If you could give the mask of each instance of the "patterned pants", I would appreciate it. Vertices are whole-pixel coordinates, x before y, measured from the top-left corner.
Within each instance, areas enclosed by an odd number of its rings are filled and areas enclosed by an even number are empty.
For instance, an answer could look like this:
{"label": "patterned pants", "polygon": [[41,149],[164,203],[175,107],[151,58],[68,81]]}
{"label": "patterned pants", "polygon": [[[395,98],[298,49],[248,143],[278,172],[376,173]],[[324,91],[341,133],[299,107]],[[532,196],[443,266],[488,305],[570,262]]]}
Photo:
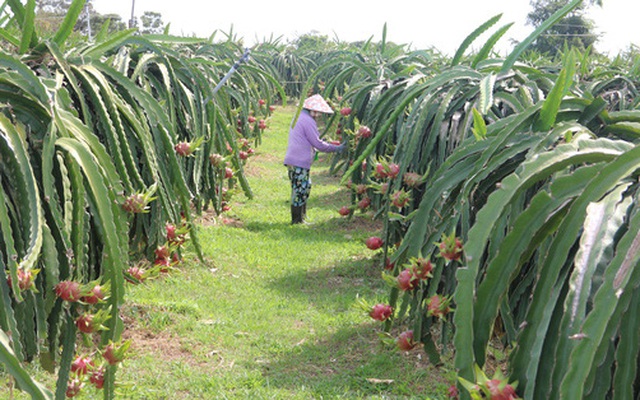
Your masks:
{"label": "patterned pants", "polygon": [[288,170],[288,175],[291,182],[292,193],[291,198],[291,206],[301,206],[305,205],[310,193],[311,187],[310,170],[304,168],[289,166],[287,166]]}

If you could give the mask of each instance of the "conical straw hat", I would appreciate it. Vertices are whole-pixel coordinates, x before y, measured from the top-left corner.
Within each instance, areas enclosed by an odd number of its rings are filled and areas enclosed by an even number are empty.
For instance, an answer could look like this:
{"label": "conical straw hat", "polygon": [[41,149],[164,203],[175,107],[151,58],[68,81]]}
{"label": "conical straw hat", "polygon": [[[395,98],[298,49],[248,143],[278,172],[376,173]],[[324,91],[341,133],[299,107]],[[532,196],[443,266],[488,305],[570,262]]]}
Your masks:
{"label": "conical straw hat", "polygon": [[303,108],[310,110],[316,111],[329,114],[333,114],[333,110],[331,108],[321,95],[316,94],[304,100]]}

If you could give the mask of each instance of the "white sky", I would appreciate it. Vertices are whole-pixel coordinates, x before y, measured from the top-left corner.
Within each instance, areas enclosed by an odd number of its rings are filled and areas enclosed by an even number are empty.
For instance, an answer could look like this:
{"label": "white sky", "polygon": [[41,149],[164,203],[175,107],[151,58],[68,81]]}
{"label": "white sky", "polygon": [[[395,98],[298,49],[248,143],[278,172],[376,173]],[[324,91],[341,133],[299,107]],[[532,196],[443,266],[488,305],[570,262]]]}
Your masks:
{"label": "white sky", "polygon": [[[273,37],[289,40],[313,31],[344,41],[372,40],[379,41],[382,37],[383,24],[387,22],[387,40],[400,44],[410,44],[412,49],[426,49],[432,47],[446,54],[452,55],[467,35],[491,17],[503,13],[502,18],[489,31],[490,35],[506,23],[514,23],[498,44],[497,48],[504,54],[512,48],[510,39],[523,40],[534,28],[525,24],[527,13],[531,11],[529,0],[413,0],[403,1],[321,0],[317,1],[267,0],[93,0],[94,8],[102,14],[113,13],[120,14],[125,22],[130,19],[133,3],[135,16],[139,18],[146,11],[161,12],[164,23],[171,23],[170,33],[176,35],[208,37],[217,30],[215,39],[222,39],[232,26],[238,38],[243,38],[247,45]],[[631,44],[640,45],[640,24],[638,20],[640,4],[637,0],[603,0],[603,7],[592,7],[588,15],[596,25],[595,32],[601,35],[596,47],[600,51],[614,55],[629,48]],[[489,35],[484,35],[472,47],[477,49],[484,44]]]}

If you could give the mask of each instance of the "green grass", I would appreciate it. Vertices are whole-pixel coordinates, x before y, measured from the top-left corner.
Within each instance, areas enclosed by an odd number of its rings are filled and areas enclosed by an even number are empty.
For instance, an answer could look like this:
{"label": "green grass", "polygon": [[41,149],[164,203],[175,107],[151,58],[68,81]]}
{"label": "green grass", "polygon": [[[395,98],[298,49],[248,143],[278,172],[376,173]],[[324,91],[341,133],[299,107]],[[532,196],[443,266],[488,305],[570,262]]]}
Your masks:
{"label": "green grass", "polygon": [[[365,248],[364,239],[381,231],[381,225],[368,215],[358,215],[350,220],[339,217],[338,208],[348,203],[350,196],[346,188],[339,186],[339,178],[329,174],[330,155],[322,155],[312,168],[313,187],[307,209],[312,225],[290,225],[289,201],[290,191],[286,168],[282,165],[293,108],[277,110],[254,157],[247,162],[246,170],[254,195],[252,200],[237,192],[232,202],[232,210],[220,218],[205,214],[197,229],[206,262],[201,264],[190,252],[180,269],[172,275],[129,288],[123,313],[127,329],[124,336],[133,340],[130,356],[122,364],[118,372],[118,399],[345,399],[374,398],[445,398],[449,384],[447,370],[429,365],[424,353],[419,348],[406,354],[384,346],[377,335],[383,327],[355,306],[357,298],[385,302],[389,291],[380,277],[382,266],[380,255]],[[94,388],[87,388],[79,398],[99,398]]]}

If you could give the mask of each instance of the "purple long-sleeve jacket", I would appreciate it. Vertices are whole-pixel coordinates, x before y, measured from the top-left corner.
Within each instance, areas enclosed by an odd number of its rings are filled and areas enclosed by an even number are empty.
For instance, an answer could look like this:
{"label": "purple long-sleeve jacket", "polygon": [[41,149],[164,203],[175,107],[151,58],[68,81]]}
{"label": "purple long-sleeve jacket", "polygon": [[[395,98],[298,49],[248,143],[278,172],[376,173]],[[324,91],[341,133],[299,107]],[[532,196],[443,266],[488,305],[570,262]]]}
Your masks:
{"label": "purple long-sleeve jacket", "polygon": [[341,145],[334,145],[321,140],[319,137],[319,133],[316,122],[310,115],[308,111],[303,109],[299,116],[295,126],[290,131],[287,151],[284,160],[285,165],[310,169],[316,150],[323,152],[336,152],[341,149]]}

